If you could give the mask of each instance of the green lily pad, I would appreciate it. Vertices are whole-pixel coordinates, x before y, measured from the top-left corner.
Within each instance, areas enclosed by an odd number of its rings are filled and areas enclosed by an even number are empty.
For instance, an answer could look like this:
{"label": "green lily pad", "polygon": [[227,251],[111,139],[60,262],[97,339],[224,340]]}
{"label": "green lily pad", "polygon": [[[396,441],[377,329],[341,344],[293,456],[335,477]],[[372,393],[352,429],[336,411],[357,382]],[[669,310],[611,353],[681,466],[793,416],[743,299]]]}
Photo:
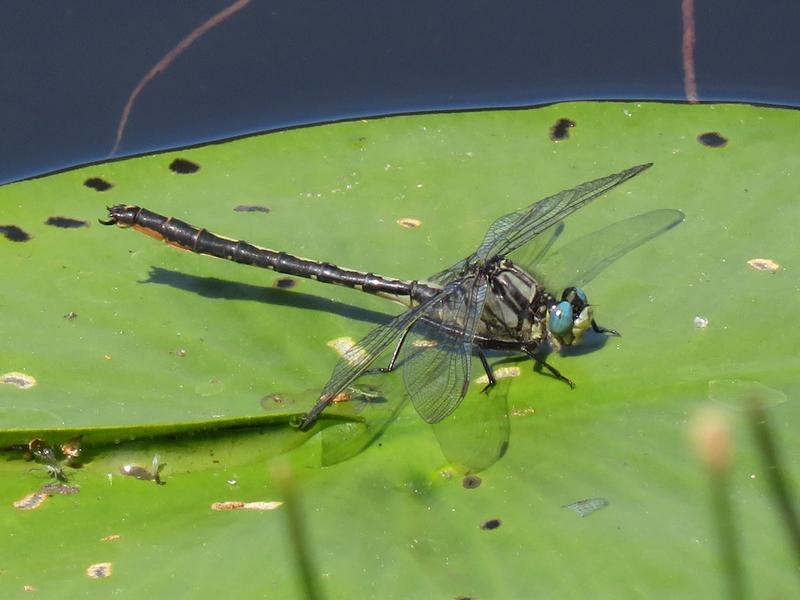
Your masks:
{"label": "green lily pad", "polygon": [[[44,594],[193,596],[296,597],[300,591],[283,505],[270,510],[213,510],[217,501],[270,502],[285,499],[269,468],[269,459],[288,451],[316,573],[328,597],[530,597],[709,596],[724,590],[707,480],[686,439],[687,421],[722,380],[757,382],[788,399],[768,410],[786,458],[799,453],[796,350],[800,343],[791,303],[797,294],[796,193],[796,111],[737,105],[610,103],[565,103],[536,109],[405,116],[296,129],[195,148],[93,165],[0,188],[1,375],[15,372],[0,389],[0,439],[7,448],[41,437],[53,444],[81,432],[88,457],[82,468],[65,468],[78,493],[50,496],[33,511],[12,506],[50,481],[42,466],[9,449],[0,465],[0,522],[6,535],[0,566],[0,590],[5,597],[30,585]],[[132,231],[98,225],[108,204],[135,204],[260,245],[394,277],[423,279],[472,252],[492,219],[555,192],[645,161],[655,166],[568,219],[564,242],[646,211],[672,207],[686,213],[686,222],[616,261],[586,287],[599,322],[624,335],[550,360],[577,384],[575,391],[517,361],[522,373],[503,385],[507,411],[478,405],[469,413],[508,426],[508,443],[482,473],[480,486],[462,484],[458,461],[478,461],[466,451],[452,455],[453,424],[435,430],[404,408],[368,448],[345,431],[367,426],[353,406],[334,407],[323,436],[301,434],[290,421],[314,403],[338,356],[329,343],[340,338],[358,338],[402,309],[378,298],[302,279],[288,285],[282,275],[170,249]],[[743,427],[736,425],[730,489],[752,596],[789,596],[797,587],[796,564],[763,480],[763,467]],[[124,465],[149,466],[156,453],[163,464],[164,486],[122,475]],[[548,130],[560,117],[575,121],[567,140],[552,142]],[[589,500],[605,507],[582,518],[566,506]],[[99,582],[86,574],[89,566],[111,562],[110,576]],[[760,271],[747,264],[754,258],[772,259],[778,271]],[[177,158],[200,166],[191,175],[169,169]],[[711,147],[697,137],[714,131],[728,143]],[[475,425],[467,426],[477,447],[491,445]],[[264,413],[262,400],[276,395],[287,402]],[[789,460],[789,478],[797,484],[797,466]],[[54,216],[77,220],[79,226],[66,226]]]}

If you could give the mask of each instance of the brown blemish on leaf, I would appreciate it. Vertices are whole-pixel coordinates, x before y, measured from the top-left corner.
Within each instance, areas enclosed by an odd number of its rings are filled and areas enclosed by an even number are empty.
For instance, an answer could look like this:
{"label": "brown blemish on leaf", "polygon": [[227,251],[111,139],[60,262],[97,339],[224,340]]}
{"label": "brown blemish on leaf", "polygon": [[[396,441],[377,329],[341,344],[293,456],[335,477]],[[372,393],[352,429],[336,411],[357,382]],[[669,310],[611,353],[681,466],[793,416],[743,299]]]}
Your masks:
{"label": "brown blemish on leaf", "polygon": [[168,169],[177,174],[191,174],[199,171],[200,165],[187,159],[177,158],[171,162]]}
{"label": "brown blemish on leaf", "polygon": [[19,227],[15,225],[0,225],[0,233],[8,240],[14,242],[25,242],[30,240],[31,236]]}
{"label": "brown blemish on leaf", "polygon": [[87,221],[75,219],[67,217],[55,216],[50,216],[45,222],[46,225],[62,228],[70,229],[73,228],[89,227],[89,222]]}
{"label": "brown blemish on leaf", "polygon": [[413,218],[401,218],[397,220],[396,219],[396,223],[401,226],[408,229],[420,227],[422,223],[420,220]]}
{"label": "brown blemish on leaf", "polygon": [[726,146],[729,140],[717,132],[706,132],[698,135],[697,139],[699,143],[708,147],[718,148]]}
{"label": "brown blemish on leaf", "polygon": [[112,576],[112,562],[104,562],[90,565],[86,570],[86,575],[91,578],[104,578]]}
{"label": "brown blemish on leaf", "polygon": [[755,259],[748,260],[747,263],[750,267],[756,270],[761,271],[773,273],[777,272],[781,266],[779,264],[771,259],[763,258],[753,258]]}
{"label": "brown blemish on leaf", "polygon": [[84,182],[84,186],[88,187],[95,190],[95,191],[102,192],[106,191],[112,188],[113,184],[99,177],[93,177],[85,180]]}
{"label": "brown blemish on leaf", "polygon": [[112,534],[99,539],[99,541],[103,542],[116,541],[122,538],[119,534]]}
{"label": "brown blemish on leaf", "polygon": [[551,127],[549,136],[551,140],[556,142],[565,140],[569,138],[569,129],[576,126],[575,122],[566,118],[561,118]]}
{"label": "brown blemish on leaf", "polygon": [[218,511],[243,510],[259,510],[263,511],[268,510],[273,510],[281,506],[284,503],[280,501],[259,501],[253,502],[231,501],[225,501],[221,502],[216,502],[211,505],[211,510]]}
{"label": "brown blemish on leaf", "polygon": [[32,376],[18,372],[8,372],[0,376],[0,383],[3,384],[13,385],[21,389],[29,389],[33,387],[37,384],[36,380]]}

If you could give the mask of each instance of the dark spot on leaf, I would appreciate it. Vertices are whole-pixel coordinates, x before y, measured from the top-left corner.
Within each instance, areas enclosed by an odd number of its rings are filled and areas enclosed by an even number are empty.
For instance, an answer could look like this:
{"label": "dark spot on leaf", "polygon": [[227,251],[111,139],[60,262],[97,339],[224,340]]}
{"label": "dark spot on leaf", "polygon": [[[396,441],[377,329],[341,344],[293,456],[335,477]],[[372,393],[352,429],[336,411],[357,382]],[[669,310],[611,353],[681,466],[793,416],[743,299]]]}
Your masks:
{"label": "dark spot on leaf", "polygon": [[462,484],[465,489],[474,489],[480,486],[482,482],[481,478],[476,475],[467,475],[462,479]]}
{"label": "dark spot on leaf", "polygon": [[70,229],[72,228],[89,227],[89,222],[82,220],[74,219],[66,217],[54,216],[56,217],[49,217],[45,222],[46,225],[62,228]]}
{"label": "dark spot on leaf", "polygon": [[78,314],[72,311],[69,312],[63,316],[63,318],[69,321],[71,321],[77,318]]}
{"label": "dark spot on leaf", "polygon": [[257,212],[268,213],[272,210],[266,206],[256,205],[237,205],[233,210],[237,212]]}
{"label": "dark spot on leaf", "polygon": [[0,231],[9,241],[18,242],[25,242],[31,239],[30,235],[16,225],[0,225]]}
{"label": "dark spot on leaf", "polygon": [[280,278],[273,283],[274,287],[281,289],[289,289],[295,287],[297,284],[297,280],[290,278]]}
{"label": "dark spot on leaf", "polygon": [[89,178],[84,181],[84,185],[99,192],[103,192],[113,187],[113,184],[101,178],[97,177],[92,177],[94,178]]}
{"label": "dark spot on leaf", "polygon": [[723,136],[717,132],[707,132],[701,134],[697,137],[698,141],[702,144],[709,147],[722,147],[728,144],[728,139]]}
{"label": "dark spot on leaf", "polygon": [[492,530],[500,527],[501,523],[501,519],[490,519],[481,524],[481,529],[488,530]]}
{"label": "dark spot on leaf", "polygon": [[550,139],[553,141],[562,141],[569,138],[569,129],[576,126],[575,122],[569,119],[561,118],[550,128]]}
{"label": "dark spot on leaf", "polygon": [[177,158],[170,163],[169,168],[172,172],[179,174],[191,174],[196,172],[200,169],[200,165],[187,159]]}

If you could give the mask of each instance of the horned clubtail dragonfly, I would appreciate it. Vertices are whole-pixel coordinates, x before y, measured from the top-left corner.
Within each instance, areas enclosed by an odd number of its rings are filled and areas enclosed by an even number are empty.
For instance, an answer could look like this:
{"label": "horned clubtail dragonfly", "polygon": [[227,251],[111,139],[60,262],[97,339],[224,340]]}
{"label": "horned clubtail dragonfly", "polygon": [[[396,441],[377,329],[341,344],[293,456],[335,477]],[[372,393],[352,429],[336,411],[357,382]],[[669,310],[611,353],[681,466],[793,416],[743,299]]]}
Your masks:
{"label": "horned clubtail dragonfly", "polygon": [[490,226],[478,248],[463,260],[423,281],[398,279],[348,269],[222,237],[177,219],[163,216],[139,206],[120,204],[108,208],[108,218],[100,223],[138,230],[178,248],[327,283],[337,284],[402,302],[408,309],[385,325],[377,327],[343,354],[314,406],[303,418],[299,428],[309,429],[327,407],[368,371],[380,356],[391,351],[388,365],[377,370],[389,372],[401,365],[405,387],[419,415],[430,424],[440,422],[457,408],[469,387],[473,354],[478,356],[491,388],[496,382],[485,351],[515,352],[531,357],[537,365],[571,386],[575,385],[535,351],[545,345],[555,350],[580,344],[588,330],[607,335],[619,335],[616,331],[599,326],[594,318],[593,308],[580,286],[615,259],[684,220],[681,211],[666,209],[650,211],[612,226],[555,255],[568,279],[559,296],[540,273],[547,273],[548,250],[563,228],[563,219],[601,195],[652,166],[650,162],[576,186],[500,217]]}

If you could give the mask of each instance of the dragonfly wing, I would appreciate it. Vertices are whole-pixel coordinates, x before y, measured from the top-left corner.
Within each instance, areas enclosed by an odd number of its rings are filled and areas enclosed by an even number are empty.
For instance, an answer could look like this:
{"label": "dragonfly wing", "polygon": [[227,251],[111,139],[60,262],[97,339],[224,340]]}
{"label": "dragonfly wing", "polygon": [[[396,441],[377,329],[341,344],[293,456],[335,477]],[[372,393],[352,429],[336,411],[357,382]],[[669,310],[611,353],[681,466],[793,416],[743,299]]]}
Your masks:
{"label": "dragonfly wing", "polygon": [[509,390],[513,378],[503,378],[498,380],[496,385],[484,393],[478,385],[470,389],[456,411],[438,423],[431,425],[443,454],[455,469],[464,473],[476,473],[488,468],[503,456],[508,448],[510,437],[510,427],[507,400]]}
{"label": "dragonfly wing", "polygon": [[375,328],[345,352],[335,366],[330,379],[325,386],[317,403],[301,422],[300,429],[305,430],[312,426],[324,409],[328,406],[372,365],[374,361],[382,355],[387,348],[398,343],[407,330],[431,308],[446,299],[458,286],[452,285],[418,307],[403,313],[387,324]]}
{"label": "dragonfly wing", "polygon": [[[531,273],[553,293],[557,293],[569,286],[581,287],[590,281],[611,264],[629,252],[681,223],[684,219],[684,215],[681,211],[672,209],[660,209],[641,214],[618,222],[570,242],[542,259],[511,255],[513,261]],[[527,246],[519,251],[527,253]]]}
{"label": "dragonfly wing", "polygon": [[473,256],[484,259],[499,255],[506,255],[525,244],[533,238],[601,195],[650,167],[652,162],[633,167],[624,171],[584,183],[574,188],[562,191],[554,195],[539,201],[524,209],[502,216],[491,225],[478,249]]}
{"label": "dragonfly wing", "polygon": [[452,293],[437,299],[437,303],[427,308],[424,316],[413,323],[403,346],[402,355],[403,376],[406,388],[417,411],[426,422],[437,423],[454,411],[463,398],[469,384],[472,356],[472,343],[486,297],[487,283],[483,277],[470,277],[457,283]]}
{"label": "dragonfly wing", "polygon": [[599,196],[650,167],[652,162],[633,167],[624,171],[584,183],[574,188],[565,190],[537,202],[523,209],[501,216],[492,223],[477,250],[451,267],[432,276],[427,280],[440,285],[453,281],[468,266],[497,255],[507,255],[539,235],[555,226],[570,214],[587,204]]}

